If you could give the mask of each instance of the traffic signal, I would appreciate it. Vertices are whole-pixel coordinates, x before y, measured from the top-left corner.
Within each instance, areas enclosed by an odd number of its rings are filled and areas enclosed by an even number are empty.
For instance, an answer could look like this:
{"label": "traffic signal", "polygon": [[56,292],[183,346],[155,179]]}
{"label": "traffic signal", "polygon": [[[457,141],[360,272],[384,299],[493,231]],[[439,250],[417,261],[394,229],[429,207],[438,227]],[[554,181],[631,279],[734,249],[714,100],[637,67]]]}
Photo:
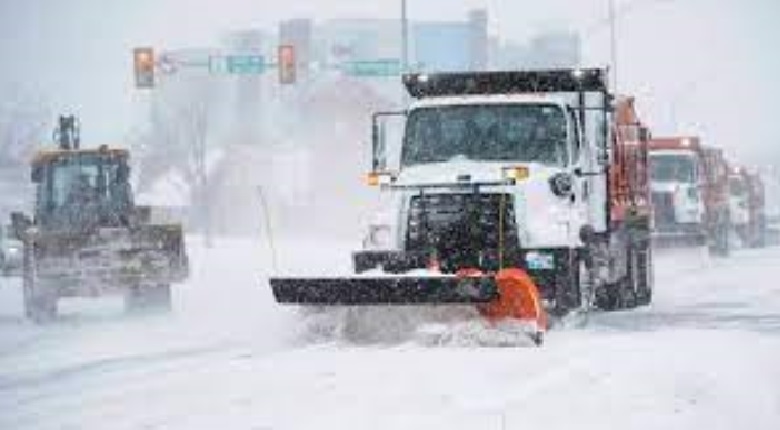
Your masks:
{"label": "traffic signal", "polygon": [[149,89],[154,87],[155,77],[155,61],[153,48],[147,47],[135,48],[133,51],[134,71],[136,88],[143,89]]}
{"label": "traffic signal", "polygon": [[297,73],[296,66],[295,49],[293,45],[281,45],[278,50],[279,80],[281,84],[294,84],[296,81],[296,77]]}

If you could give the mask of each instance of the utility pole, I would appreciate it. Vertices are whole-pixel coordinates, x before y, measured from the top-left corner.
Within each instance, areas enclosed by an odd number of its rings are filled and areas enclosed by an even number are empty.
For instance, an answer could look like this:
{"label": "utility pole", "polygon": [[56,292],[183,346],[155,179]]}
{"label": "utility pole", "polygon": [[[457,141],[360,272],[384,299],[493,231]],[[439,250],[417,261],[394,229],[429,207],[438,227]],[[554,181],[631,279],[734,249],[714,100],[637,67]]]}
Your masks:
{"label": "utility pole", "polygon": [[407,73],[409,65],[409,57],[408,34],[407,0],[401,0],[401,46],[402,54],[401,52],[402,73]]}
{"label": "utility pole", "polygon": [[[408,29],[407,0],[401,0],[401,74],[403,75],[409,72],[409,54]],[[401,91],[402,95],[402,103],[405,108],[409,105],[409,95],[402,87]]]}
{"label": "utility pole", "polygon": [[617,48],[617,20],[615,4],[615,0],[608,0],[610,29],[610,58],[612,73],[612,88],[613,94],[618,94],[618,62],[617,55],[618,57]]}

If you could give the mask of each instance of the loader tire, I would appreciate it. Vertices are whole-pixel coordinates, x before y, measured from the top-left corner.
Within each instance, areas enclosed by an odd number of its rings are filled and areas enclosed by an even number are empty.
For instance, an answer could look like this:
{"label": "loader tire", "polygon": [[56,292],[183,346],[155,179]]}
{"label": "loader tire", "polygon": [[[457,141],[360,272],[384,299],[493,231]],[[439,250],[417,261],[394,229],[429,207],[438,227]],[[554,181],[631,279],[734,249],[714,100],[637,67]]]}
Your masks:
{"label": "loader tire", "polygon": [[170,285],[164,283],[163,285],[147,286],[136,286],[131,288],[125,296],[125,308],[127,312],[134,313],[147,313],[151,312],[160,313],[170,312],[172,309],[172,298]]}
{"label": "loader tire", "polygon": [[40,282],[34,281],[32,282],[25,280],[23,292],[23,300],[25,316],[32,321],[39,324],[50,322],[56,319],[58,312],[58,298],[56,290],[49,288]]}

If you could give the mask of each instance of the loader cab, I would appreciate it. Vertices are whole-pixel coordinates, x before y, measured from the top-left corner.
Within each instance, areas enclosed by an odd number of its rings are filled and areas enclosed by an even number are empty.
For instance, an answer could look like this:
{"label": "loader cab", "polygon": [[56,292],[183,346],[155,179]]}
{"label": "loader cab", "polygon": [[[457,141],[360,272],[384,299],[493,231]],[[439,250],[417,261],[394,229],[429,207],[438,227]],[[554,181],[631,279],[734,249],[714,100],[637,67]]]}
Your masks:
{"label": "loader cab", "polygon": [[124,150],[113,150],[102,147],[96,150],[58,150],[39,153],[33,161],[32,170],[32,180],[36,185],[35,222],[46,228],[61,229],[85,228],[95,226],[113,226],[127,224],[129,213],[133,205],[129,181],[128,152]]}

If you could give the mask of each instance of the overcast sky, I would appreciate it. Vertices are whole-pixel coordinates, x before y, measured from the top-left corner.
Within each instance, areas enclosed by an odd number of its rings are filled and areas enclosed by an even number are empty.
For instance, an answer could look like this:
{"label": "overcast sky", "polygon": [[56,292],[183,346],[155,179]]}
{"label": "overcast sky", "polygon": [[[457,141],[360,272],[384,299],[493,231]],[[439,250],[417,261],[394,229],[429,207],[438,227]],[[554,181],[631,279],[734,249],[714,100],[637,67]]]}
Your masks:
{"label": "overcast sky", "polygon": [[[17,85],[41,92],[56,111],[73,110],[82,116],[87,142],[123,142],[143,95],[132,90],[130,49],[144,44],[167,48],[214,45],[222,30],[261,26],[271,30],[280,19],[298,17],[321,19],[340,17],[397,17],[399,0],[67,0],[0,0],[0,54],[3,60],[0,75],[0,91]],[[780,0],[617,0],[619,10],[626,11],[619,16],[618,73],[621,92],[637,94],[642,111],[657,135],[678,132],[700,133],[710,142],[728,148],[730,152],[754,163],[770,153],[780,163],[780,134],[774,102],[780,98],[780,50]],[[538,32],[549,30],[583,31],[585,64],[603,65],[609,61],[608,27],[601,25],[607,13],[607,0],[409,0],[409,17],[420,19],[463,19],[468,9],[487,6],[490,17],[490,32],[502,38],[522,40]]]}

